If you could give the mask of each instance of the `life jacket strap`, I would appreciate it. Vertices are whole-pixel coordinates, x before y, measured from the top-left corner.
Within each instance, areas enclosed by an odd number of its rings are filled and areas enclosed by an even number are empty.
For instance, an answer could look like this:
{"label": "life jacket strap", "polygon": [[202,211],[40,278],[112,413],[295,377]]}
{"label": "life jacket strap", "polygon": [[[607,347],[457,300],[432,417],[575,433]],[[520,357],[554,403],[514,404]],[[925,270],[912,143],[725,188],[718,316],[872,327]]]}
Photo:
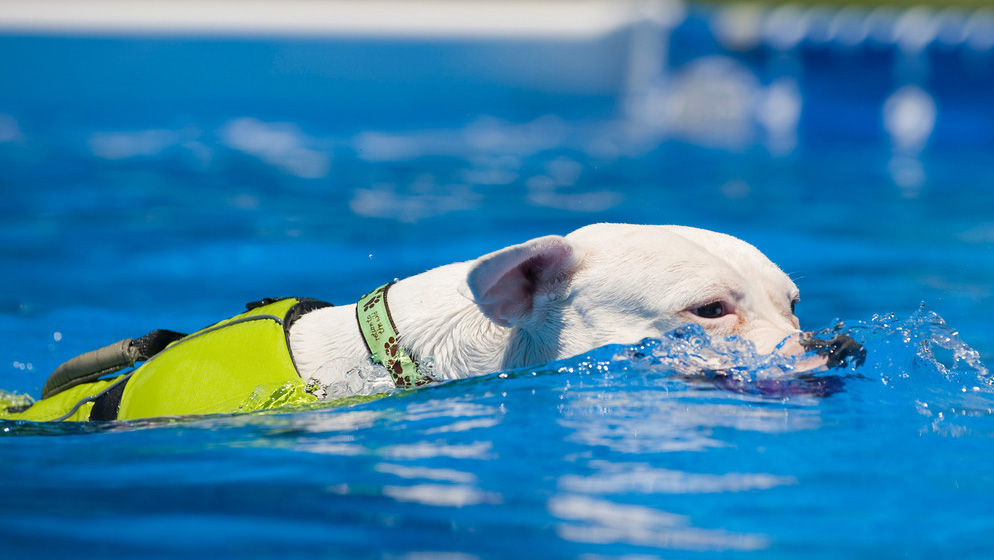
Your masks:
{"label": "life jacket strap", "polygon": [[88,420],[93,421],[108,421],[117,420],[121,401],[127,384],[131,378],[130,374],[125,376],[118,382],[95,398],[94,403],[89,415]]}

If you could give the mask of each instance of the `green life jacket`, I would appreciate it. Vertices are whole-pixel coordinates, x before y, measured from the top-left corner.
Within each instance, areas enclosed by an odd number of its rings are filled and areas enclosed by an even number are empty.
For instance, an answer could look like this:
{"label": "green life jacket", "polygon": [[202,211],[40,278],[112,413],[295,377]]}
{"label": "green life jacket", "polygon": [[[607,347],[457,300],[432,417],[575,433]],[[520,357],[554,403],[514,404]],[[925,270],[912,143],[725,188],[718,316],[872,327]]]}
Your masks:
{"label": "green life jacket", "polygon": [[[185,336],[175,333],[177,339],[155,352],[139,367],[112,378],[99,378],[116,369],[93,372],[81,379],[70,380],[52,389],[48,383],[42,399],[26,407],[0,407],[0,419],[39,421],[123,420],[163,416],[220,414],[251,411],[316,401],[316,397],[308,393],[294,362],[288,340],[289,329],[293,322],[305,313],[331,304],[309,299],[289,298],[252,303],[246,312]],[[133,360],[120,364],[123,368],[134,364]]]}
{"label": "green life jacket", "polygon": [[[188,335],[162,330],[155,331],[138,339],[128,339],[76,357],[57,368],[43,388],[42,399],[29,405],[6,405],[0,400],[0,420],[55,421],[120,420],[167,416],[222,414],[270,409],[290,405],[314,402],[318,399],[308,392],[294,361],[288,340],[290,327],[302,315],[331,304],[307,298],[266,299],[249,305],[246,312]],[[356,307],[356,320],[372,361],[385,367],[399,388],[421,386],[433,380],[418,368],[418,362],[403,348],[387,303],[391,282],[361,297]],[[144,362],[141,366],[114,377],[107,377],[138,362]]]}

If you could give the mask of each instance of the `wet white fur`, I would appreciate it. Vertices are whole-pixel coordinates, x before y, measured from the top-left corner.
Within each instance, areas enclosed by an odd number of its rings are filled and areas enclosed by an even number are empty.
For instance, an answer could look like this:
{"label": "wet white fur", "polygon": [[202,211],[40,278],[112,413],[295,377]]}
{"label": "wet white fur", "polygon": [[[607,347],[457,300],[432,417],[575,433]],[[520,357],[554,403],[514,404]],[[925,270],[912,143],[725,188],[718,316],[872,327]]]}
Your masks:
{"label": "wet white fur", "polygon": [[[564,236],[547,236],[500,250],[471,261],[442,266],[397,282],[389,292],[389,305],[403,344],[416,357],[434,359],[436,379],[459,378],[570,357],[609,343],[634,343],[646,337],[658,337],[680,325],[697,322],[713,335],[737,335],[753,341],[760,352],[783,351],[797,352],[798,321],[790,309],[799,292],[790,278],[753,246],[725,234],[679,226],[594,224]],[[289,340],[303,378],[317,375],[324,383],[334,382],[368,355],[355,321],[355,304],[312,311],[294,323]],[[715,301],[723,301],[733,312],[719,319],[702,319],[692,310]]]}

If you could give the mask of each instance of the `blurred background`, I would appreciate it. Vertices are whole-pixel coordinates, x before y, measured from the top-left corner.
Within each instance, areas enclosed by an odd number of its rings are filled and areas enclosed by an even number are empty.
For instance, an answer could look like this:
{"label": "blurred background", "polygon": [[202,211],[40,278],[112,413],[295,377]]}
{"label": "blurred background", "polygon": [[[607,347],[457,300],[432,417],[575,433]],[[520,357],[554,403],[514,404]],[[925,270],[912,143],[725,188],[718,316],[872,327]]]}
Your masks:
{"label": "blurred background", "polygon": [[907,313],[926,300],[990,360],[994,346],[990,319],[994,236],[994,166],[994,10],[984,2],[687,2],[680,0],[409,1],[259,0],[7,0],[0,5],[0,329],[10,335],[0,368],[13,388],[32,389],[43,372],[79,351],[156,327],[194,329],[237,312],[243,302],[271,295],[298,294],[347,303],[386,279],[477,256],[534,235],[561,233],[594,221],[677,223],[725,231],[758,245],[798,281],[805,299],[798,312],[807,329],[888,312]]}

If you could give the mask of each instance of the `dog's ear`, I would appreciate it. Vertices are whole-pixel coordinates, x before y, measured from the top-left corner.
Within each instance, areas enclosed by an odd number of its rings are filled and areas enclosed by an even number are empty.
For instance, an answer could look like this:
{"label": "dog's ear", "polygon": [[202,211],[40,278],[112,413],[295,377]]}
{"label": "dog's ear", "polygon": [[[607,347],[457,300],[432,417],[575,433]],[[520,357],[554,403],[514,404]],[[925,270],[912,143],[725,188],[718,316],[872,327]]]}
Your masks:
{"label": "dog's ear", "polygon": [[518,245],[512,246],[479,258],[472,266],[467,279],[474,301],[485,315],[496,324],[503,327],[526,326],[542,320],[548,303],[565,297],[568,293],[570,282],[577,266],[577,259],[570,244],[562,236],[546,236]]}

